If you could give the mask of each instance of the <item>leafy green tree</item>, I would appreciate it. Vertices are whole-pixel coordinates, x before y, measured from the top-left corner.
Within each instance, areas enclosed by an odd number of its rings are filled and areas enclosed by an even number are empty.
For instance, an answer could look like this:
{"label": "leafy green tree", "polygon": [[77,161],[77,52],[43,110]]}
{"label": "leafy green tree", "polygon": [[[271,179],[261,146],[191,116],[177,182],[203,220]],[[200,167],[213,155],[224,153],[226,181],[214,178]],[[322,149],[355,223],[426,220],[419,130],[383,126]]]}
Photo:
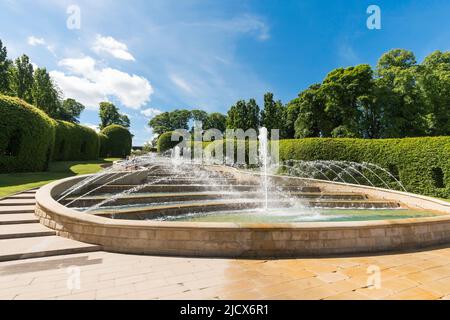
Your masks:
{"label": "leafy green tree", "polygon": [[299,97],[291,102],[289,107],[293,115],[290,116],[292,120],[296,112],[298,116],[295,122],[294,120],[295,138],[318,137],[329,137],[333,128],[332,122],[326,112],[326,98],[320,84],[314,84],[300,94]]}
{"label": "leafy green tree", "polygon": [[251,99],[247,102],[246,107],[246,115],[247,115],[246,119],[246,123],[245,130],[252,128],[256,130],[257,129],[259,128],[260,124],[260,108],[257,104],[255,99]]}
{"label": "leafy green tree", "polygon": [[293,139],[295,136],[295,124],[299,116],[300,112],[300,98],[297,97],[291,101],[286,105],[285,122],[284,126],[285,138],[289,139]]}
{"label": "leafy green tree", "polygon": [[424,59],[420,69],[420,78],[419,83],[426,107],[427,113],[426,117],[427,127],[427,134],[434,136],[446,135],[450,135],[450,52],[435,51]]}
{"label": "leafy green tree", "polygon": [[170,113],[170,121],[173,130],[180,129],[188,129],[188,124],[192,116],[191,111],[183,109],[177,109],[171,112]]}
{"label": "leafy green tree", "polygon": [[57,115],[56,118],[62,120],[74,123],[79,123],[79,118],[82,112],[84,111],[85,107],[84,105],[74,99],[69,98],[69,99],[64,100],[61,105]]}
{"label": "leafy green tree", "polygon": [[170,112],[163,112],[153,117],[149,122],[149,126],[153,129],[153,133],[157,135],[160,135],[166,132],[173,130],[172,127],[170,120]]}
{"label": "leafy green tree", "polygon": [[427,124],[425,115],[426,109],[423,96],[418,85],[418,81],[420,73],[413,53],[402,49],[395,49],[384,54],[380,59],[377,66],[377,77],[376,82],[377,92],[376,101],[380,110],[381,118],[380,120],[382,129],[381,137],[388,138],[395,138],[420,136],[425,134]]}
{"label": "leafy green tree", "polygon": [[61,107],[61,103],[59,90],[53,82],[49,74],[45,68],[37,68],[34,73],[33,80],[32,91],[32,99],[35,106],[42,110],[52,118],[58,118],[58,114]]}
{"label": "leafy green tree", "polygon": [[189,122],[192,116],[192,112],[187,110],[181,109],[177,109],[171,112],[164,112],[154,117],[149,121],[149,125],[153,130],[154,134],[160,135],[167,132],[179,129],[183,129],[188,130],[189,126]]}
{"label": "leafy green tree", "polygon": [[246,123],[245,118],[247,115],[247,110],[246,112],[247,106],[245,100],[239,100],[238,102],[229,109],[227,119],[227,128],[230,129],[240,129],[238,128],[244,129],[245,126],[246,128]]}
{"label": "leafy green tree", "polygon": [[208,114],[207,125],[208,126],[204,127],[205,130],[212,129],[217,129],[222,132],[225,132],[226,128],[226,123],[227,119],[225,115],[224,115],[220,113],[217,112],[213,113]]}
{"label": "leafy green tree", "polygon": [[33,67],[30,61],[28,56],[24,55],[16,59],[14,65],[10,69],[10,84],[12,95],[16,96],[30,103],[33,103],[32,90],[34,80],[33,77]]}
{"label": "leafy green tree", "polygon": [[7,51],[6,47],[4,47],[2,42],[0,39],[0,93],[4,94],[8,94],[10,91],[9,71],[12,64],[12,63],[7,57]]}
{"label": "leafy green tree", "polygon": [[101,102],[100,107],[99,114],[101,122],[99,126],[101,130],[113,124],[121,126],[128,128],[130,127],[130,122],[129,117],[125,115],[120,113],[118,108],[113,104],[109,102]]}
{"label": "leafy green tree", "polygon": [[191,117],[194,121],[194,127],[191,129],[193,130],[196,125],[197,127],[201,124],[200,123],[202,124],[202,128],[206,130],[208,126],[208,122],[207,124],[208,118],[208,114],[206,111],[200,110],[192,110],[191,113]]}
{"label": "leafy green tree", "polygon": [[272,129],[276,129],[280,130],[280,136],[282,137],[286,136],[285,119],[286,114],[285,112],[285,108],[280,101],[275,102],[273,98],[273,93],[266,93],[264,96],[264,108],[261,112],[261,125],[267,128],[270,134]]}
{"label": "leafy green tree", "polygon": [[242,129],[245,131],[251,128],[254,129],[258,129],[260,122],[259,113],[260,115],[260,109],[255,100],[251,99],[247,102],[244,100],[239,100],[236,104],[232,106],[228,112],[227,120],[226,124],[228,129]]}
{"label": "leafy green tree", "polygon": [[346,130],[341,132],[347,132],[351,136],[361,136],[361,131],[360,124],[361,110],[368,107],[364,105],[368,100],[361,97],[366,97],[372,94],[373,86],[373,71],[369,65],[359,65],[354,67],[340,68],[334,70],[328,74],[324,81],[321,89],[324,93],[326,97],[326,105],[325,110],[328,119],[332,122],[333,128],[345,126]]}

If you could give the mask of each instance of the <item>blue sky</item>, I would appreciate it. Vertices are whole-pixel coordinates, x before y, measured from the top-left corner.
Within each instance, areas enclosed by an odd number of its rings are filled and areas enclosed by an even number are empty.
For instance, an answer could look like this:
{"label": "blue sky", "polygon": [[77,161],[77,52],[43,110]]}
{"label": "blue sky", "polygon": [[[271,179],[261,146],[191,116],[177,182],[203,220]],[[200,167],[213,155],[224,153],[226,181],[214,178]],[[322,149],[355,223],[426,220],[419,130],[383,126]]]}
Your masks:
{"label": "blue sky", "polygon": [[[225,112],[236,100],[255,97],[261,104],[263,94],[269,90],[286,103],[311,84],[322,80],[329,71],[337,67],[366,63],[374,65],[382,53],[393,48],[404,48],[414,51],[419,61],[434,50],[450,50],[450,1],[379,1],[349,0],[322,1],[314,0],[226,0],[88,0],[0,0],[0,38],[8,48],[10,59],[26,53],[37,66],[45,66],[66,95],[82,102],[88,107],[80,119],[83,124],[94,126],[99,124],[97,102],[104,100],[112,101],[131,119],[135,145],[141,145],[153,136],[147,125],[148,119],[159,112],[180,108]],[[382,30],[370,30],[366,27],[367,7],[372,4],[381,7]],[[80,7],[81,29],[67,29],[67,9],[71,4]]]}

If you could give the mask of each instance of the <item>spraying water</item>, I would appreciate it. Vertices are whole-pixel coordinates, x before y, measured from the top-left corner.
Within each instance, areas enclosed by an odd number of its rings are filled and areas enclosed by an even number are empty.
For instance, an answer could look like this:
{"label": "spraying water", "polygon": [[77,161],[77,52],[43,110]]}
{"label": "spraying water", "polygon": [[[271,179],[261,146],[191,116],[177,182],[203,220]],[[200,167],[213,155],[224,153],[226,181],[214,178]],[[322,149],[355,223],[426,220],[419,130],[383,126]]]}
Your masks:
{"label": "spraying water", "polygon": [[269,160],[268,139],[268,132],[267,128],[263,127],[259,129],[259,134],[258,138],[259,142],[259,156],[261,165],[262,183],[262,188],[264,193],[265,199],[264,208],[267,212],[268,208],[268,175],[267,177],[268,171]]}

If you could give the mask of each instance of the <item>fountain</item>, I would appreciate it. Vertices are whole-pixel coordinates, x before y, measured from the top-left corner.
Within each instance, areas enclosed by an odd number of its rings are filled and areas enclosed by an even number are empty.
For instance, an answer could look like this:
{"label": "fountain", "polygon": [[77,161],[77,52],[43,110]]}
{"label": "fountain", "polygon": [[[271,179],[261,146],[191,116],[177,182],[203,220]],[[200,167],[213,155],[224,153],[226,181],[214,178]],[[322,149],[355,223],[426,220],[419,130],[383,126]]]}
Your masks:
{"label": "fountain", "polygon": [[259,134],[259,172],[221,165],[203,164],[186,157],[189,151],[176,147],[170,152],[170,157],[148,154],[117,163],[98,174],[65,179],[43,187],[37,194],[37,215],[42,223],[56,230],[60,235],[103,246],[105,250],[130,253],[205,256],[288,256],[366,252],[394,250],[441,243],[450,240],[450,205],[438,200],[407,193],[400,181],[385,169],[373,164],[326,160],[308,161],[291,160],[276,164],[270,161],[267,129],[261,128]]}

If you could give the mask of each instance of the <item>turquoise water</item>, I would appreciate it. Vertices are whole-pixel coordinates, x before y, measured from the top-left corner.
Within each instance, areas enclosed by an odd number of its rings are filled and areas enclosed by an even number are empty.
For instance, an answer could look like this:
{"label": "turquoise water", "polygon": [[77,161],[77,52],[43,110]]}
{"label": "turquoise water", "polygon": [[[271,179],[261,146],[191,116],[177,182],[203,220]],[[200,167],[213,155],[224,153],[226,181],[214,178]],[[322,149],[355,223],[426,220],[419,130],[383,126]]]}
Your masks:
{"label": "turquoise water", "polygon": [[345,209],[278,209],[265,211],[259,210],[225,211],[221,212],[199,213],[194,213],[162,217],[154,220],[163,221],[208,222],[230,222],[253,223],[286,223],[309,222],[318,222],[359,221],[382,220],[393,220],[411,218],[420,218],[437,216],[438,214],[432,212],[400,209],[391,210],[379,209],[353,209],[349,210]]}

